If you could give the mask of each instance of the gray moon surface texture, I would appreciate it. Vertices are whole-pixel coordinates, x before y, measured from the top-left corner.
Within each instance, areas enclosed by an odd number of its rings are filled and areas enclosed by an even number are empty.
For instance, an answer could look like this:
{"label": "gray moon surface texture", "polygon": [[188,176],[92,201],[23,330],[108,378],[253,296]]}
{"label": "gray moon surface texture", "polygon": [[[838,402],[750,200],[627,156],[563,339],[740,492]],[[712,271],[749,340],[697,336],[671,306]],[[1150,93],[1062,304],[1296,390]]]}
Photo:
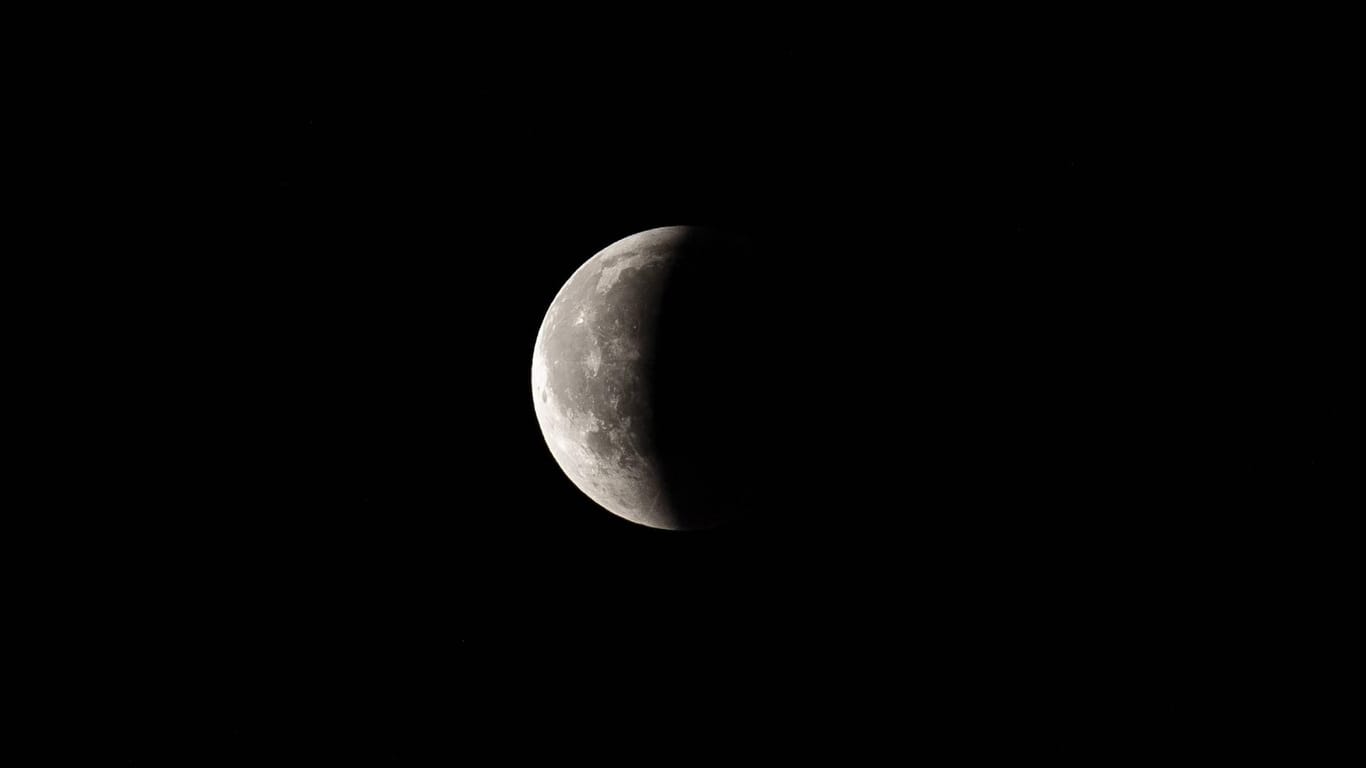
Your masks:
{"label": "gray moon surface texture", "polygon": [[629,236],[606,247],[578,268],[556,295],[542,322],[534,348],[531,383],[536,417],[553,457],[572,482],[596,503],[624,519],[653,528],[676,529],[686,528],[665,491],[654,432],[648,367],[653,357],[659,299],[682,242],[689,235],[689,227],[663,227]]}

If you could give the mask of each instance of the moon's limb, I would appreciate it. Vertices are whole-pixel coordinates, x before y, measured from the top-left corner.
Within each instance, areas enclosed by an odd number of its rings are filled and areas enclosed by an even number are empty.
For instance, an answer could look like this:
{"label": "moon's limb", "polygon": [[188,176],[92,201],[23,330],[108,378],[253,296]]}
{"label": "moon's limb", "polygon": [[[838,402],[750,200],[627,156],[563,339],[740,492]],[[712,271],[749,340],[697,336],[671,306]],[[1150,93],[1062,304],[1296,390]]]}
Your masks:
{"label": "moon's limb", "polygon": [[679,518],[665,494],[653,432],[649,368],[653,358],[658,301],[680,242],[689,233],[688,227],[665,227],[638,233],[610,245],[583,264],[562,287],[547,312],[538,333],[532,362],[532,390],[536,415],[553,457],[576,486],[601,506],[626,519],[655,528],[677,528]]}

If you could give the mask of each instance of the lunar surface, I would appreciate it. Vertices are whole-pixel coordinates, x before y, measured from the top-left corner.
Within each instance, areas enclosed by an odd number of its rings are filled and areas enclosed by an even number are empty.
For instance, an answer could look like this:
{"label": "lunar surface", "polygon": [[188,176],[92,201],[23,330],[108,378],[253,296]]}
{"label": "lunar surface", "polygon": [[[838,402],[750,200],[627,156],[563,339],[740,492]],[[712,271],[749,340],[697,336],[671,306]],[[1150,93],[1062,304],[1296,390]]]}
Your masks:
{"label": "lunar surface", "polygon": [[537,337],[532,364],[532,389],[536,415],[552,455],[574,484],[594,501],[620,517],[649,527],[672,529],[685,527],[665,491],[653,426],[651,381],[648,373],[654,354],[658,304],[682,241],[689,235],[688,227],[666,227],[638,233],[610,245],[583,264],[560,290],[545,316]]}

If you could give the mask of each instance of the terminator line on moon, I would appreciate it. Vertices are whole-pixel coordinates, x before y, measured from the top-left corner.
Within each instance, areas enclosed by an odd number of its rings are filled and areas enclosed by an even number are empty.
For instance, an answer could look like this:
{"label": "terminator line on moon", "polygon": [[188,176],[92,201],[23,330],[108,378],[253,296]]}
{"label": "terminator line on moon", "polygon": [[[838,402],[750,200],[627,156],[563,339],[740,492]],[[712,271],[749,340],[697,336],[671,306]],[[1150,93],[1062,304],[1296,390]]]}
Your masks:
{"label": "terminator line on moon", "polygon": [[532,388],[535,411],[546,442],[557,463],[578,488],[603,507],[626,520],[656,528],[683,528],[664,488],[652,426],[652,408],[647,370],[653,355],[658,302],[687,227],[665,227],[642,232],[613,243],[583,264],[560,289],[544,318],[536,340],[532,364]]}

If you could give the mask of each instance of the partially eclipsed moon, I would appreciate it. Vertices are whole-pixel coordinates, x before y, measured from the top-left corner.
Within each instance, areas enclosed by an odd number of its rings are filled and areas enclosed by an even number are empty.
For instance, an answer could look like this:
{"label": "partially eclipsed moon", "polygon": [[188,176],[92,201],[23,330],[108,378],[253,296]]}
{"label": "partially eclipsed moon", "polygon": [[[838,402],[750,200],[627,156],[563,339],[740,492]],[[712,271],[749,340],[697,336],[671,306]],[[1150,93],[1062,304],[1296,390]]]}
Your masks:
{"label": "partially eclipsed moon", "polygon": [[561,288],[543,319],[536,341],[532,365],[532,388],[537,418],[553,457],[576,486],[601,506],[630,521],[657,528],[675,529],[685,527],[665,492],[655,440],[649,374],[655,351],[655,333],[660,297],[682,242],[690,230],[686,227],[666,227],[638,233],[610,245],[583,264]]}

